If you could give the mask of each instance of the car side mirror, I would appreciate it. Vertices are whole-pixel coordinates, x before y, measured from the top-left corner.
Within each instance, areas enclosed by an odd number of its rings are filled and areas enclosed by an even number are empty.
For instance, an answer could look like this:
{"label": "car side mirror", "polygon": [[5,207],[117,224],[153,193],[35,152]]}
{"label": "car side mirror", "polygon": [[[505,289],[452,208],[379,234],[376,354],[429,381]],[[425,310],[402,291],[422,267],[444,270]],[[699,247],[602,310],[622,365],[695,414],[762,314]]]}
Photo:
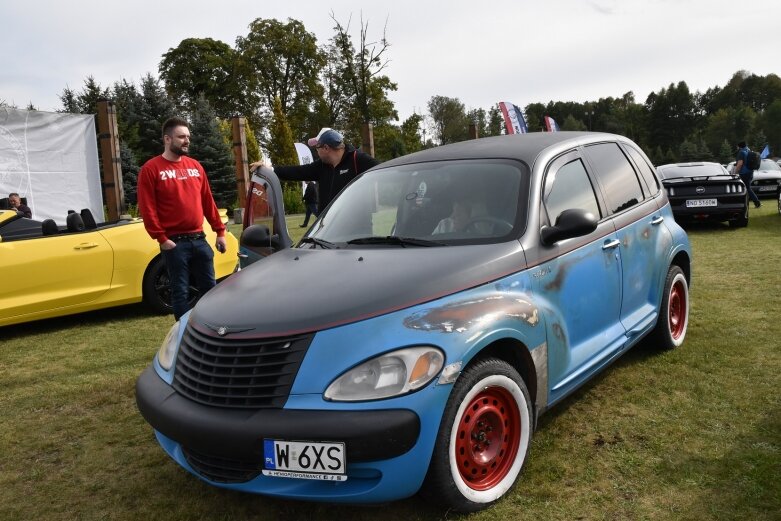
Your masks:
{"label": "car side mirror", "polygon": [[551,245],[562,240],[586,235],[596,230],[598,222],[596,217],[590,212],[580,209],[569,209],[562,212],[557,218],[554,226],[544,226],[541,230],[541,242],[546,245]]}

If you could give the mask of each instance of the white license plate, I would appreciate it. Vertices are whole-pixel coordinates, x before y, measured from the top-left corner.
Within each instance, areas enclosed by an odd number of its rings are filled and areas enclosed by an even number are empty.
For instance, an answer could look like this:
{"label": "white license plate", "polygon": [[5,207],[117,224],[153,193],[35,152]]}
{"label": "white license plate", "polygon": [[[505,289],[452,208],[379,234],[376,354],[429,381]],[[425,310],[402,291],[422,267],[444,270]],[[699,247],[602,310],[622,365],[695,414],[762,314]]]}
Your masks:
{"label": "white license plate", "polygon": [[346,481],[345,443],[331,443],[304,441],[289,441],[264,439],[264,475],[289,478],[340,481]]}
{"label": "white license plate", "polygon": [[758,189],[758,191],[776,191],[777,189],[777,187],[776,186],[768,185],[766,186],[760,186]]}
{"label": "white license plate", "polygon": [[686,207],[690,208],[693,207],[712,207],[717,206],[717,199],[698,199],[696,200],[686,200]]}

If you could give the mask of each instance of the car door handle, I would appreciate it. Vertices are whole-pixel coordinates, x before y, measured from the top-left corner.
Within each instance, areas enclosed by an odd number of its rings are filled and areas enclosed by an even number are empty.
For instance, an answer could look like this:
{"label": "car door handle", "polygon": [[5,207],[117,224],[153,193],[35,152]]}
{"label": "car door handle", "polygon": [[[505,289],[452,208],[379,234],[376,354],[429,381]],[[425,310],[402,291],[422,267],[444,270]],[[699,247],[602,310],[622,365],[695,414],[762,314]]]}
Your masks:
{"label": "car door handle", "polygon": [[620,245],[620,241],[616,239],[612,240],[603,244],[602,249],[605,250],[612,249],[617,247]]}
{"label": "car door handle", "polygon": [[74,245],[74,249],[79,250],[90,249],[99,246],[97,243],[81,243],[75,246]]}
{"label": "car door handle", "polygon": [[653,218],[651,222],[652,225],[657,225],[661,224],[664,220],[664,217],[660,216],[656,216],[658,217]]}

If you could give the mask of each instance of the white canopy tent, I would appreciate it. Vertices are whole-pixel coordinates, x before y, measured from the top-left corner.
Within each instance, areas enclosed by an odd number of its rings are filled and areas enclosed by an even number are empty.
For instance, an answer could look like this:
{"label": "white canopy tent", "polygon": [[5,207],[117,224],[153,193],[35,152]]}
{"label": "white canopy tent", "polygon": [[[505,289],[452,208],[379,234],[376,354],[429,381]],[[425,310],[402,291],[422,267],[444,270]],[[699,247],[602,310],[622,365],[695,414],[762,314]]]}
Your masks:
{"label": "white canopy tent", "polygon": [[40,220],[51,218],[63,226],[69,209],[79,211],[87,207],[98,222],[103,221],[103,205],[94,116],[22,110],[0,106],[0,197],[7,197],[9,193],[16,192],[26,199],[35,219]]}

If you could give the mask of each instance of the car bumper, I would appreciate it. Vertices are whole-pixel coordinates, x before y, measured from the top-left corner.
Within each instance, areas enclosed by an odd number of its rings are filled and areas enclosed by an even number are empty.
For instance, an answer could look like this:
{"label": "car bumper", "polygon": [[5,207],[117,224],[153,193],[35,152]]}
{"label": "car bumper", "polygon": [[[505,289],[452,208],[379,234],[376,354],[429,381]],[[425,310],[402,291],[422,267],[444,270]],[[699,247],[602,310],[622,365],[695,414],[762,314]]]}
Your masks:
{"label": "car bumper", "polygon": [[[158,376],[153,366],[149,366],[136,382],[136,401],[142,416],[151,424],[162,447],[180,465],[203,480],[220,487],[287,498],[353,502],[382,502],[410,496],[418,490],[426,473],[438,425],[422,425],[418,414],[411,409],[325,410],[263,409],[259,410],[222,409],[199,404],[184,398]],[[284,478],[263,475],[263,439],[326,441],[345,442],[347,458],[347,481]]]}
{"label": "car bumper", "polygon": [[689,208],[684,205],[677,205],[672,208],[674,217],[678,220],[704,220],[708,219],[722,221],[741,218],[745,216],[747,207],[744,203],[736,204],[727,204],[719,203],[719,206],[711,207],[693,207]]}

